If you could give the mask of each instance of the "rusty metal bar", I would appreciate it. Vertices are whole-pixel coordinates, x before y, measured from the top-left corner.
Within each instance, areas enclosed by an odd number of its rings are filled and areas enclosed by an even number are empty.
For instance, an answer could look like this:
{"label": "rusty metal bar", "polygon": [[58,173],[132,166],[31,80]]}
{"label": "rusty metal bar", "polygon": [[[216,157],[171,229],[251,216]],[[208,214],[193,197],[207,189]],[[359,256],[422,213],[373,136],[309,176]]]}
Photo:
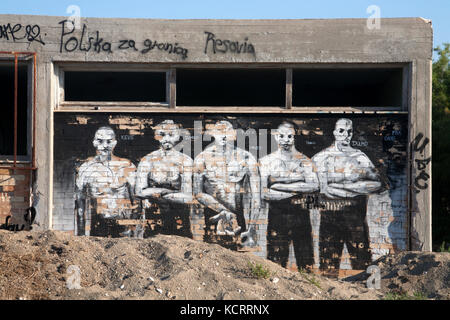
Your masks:
{"label": "rusty metal bar", "polygon": [[35,52],[23,52],[7,51],[0,51],[0,54],[13,54],[24,55],[26,54],[31,55],[35,55]]}
{"label": "rusty metal bar", "polygon": [[293,80],[292,82],[293,76],[293,69],[291,68],[287,68],[286,71],[286,79],[285,88],[286,92],[285,97],[285,108],[288,109],[292,109],[293,102],[292,99],[292,86]]}
{"label": "rusty metal bar", "polygon": [[176,69],[171,69],[169,72],[169,85],[168,83],[169,89],[169,98],[168,96],[169,103],[169,107],[172,109],[176,108]]}
{"label": "rusty metal bar", "polygon": [[32,118],[33,116],[32,125],[32,167],[35,168],[36,166],[35,160],[36,142],[36,102],[37,74],[37,60],[36,53],[34,53],[33,58],[33,106],[32,113],[33,111]]}
{"label": "rusty metal bar", "polygon": [[0,166],[0,169],[4,169],[17,170],[37,170],[37,167],[25,167],[9,166]]}
{"label": "rusty metal bar", "polygon": [[13,150],[14,158],[14,167],[16,167],[17,161],[17,125],[18,109],[17,111],[18,105],[18,56],[15,52],[14,57],[14,152]]}
{"label": "rusty metal bar", "polygon": [[[36,163],[36,156],[35,158],[36,150],[36,100],[37,94],[36,90],[37,86],[37,54],[34,52],[26,52],[4,51],[0,51],[0,54],[14,55],[14,139],[13,162],[12,166],[5,165],[1,165],[0,169],[21,170],[37,170]],[[28,55],[33,57],[33,85],[32,128],[32,142],[31,166],[25,167],[17,166],[17,153],[18,135],[17,131],[18,113],[18,65],[19,55]]]}

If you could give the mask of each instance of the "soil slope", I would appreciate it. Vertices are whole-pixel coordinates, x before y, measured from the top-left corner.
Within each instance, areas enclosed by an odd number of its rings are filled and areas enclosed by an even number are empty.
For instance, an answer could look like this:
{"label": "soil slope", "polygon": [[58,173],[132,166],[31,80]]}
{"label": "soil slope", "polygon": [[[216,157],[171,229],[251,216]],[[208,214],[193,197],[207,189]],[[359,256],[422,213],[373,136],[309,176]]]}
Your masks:
{"label": "soil slope", "polygon": [[[425,290],[432,290],[433,279],[439,279],[439,290],[429,294],[431,298],[448,299],[449,257],[444,254],[442,260],[438,254],[434,259],[424,258],[418,253],[411,253],[398,257],[400,264],[392,257],[381,263],[383,277],[381,290],[367,289],[362,275],[352,282],[331,279],[318,275],[289,271],[276,264],[248,253],[234,252],[217,245],[200,242],[176,236],[162,235],[143,240],[123,238],[115,239],[92,237],[75,237],[63,232],[47,231],[32,231],[12,232],[0,229],[0,299],[189,299],[195,300],[214,299],[255,300],[300,299],[329,300],[354,299],[383,299],[388,290],[401,288],[410,289],[401,276],[420,277]],[[76,289],[76,270],[80,271],[80,289]],[[256,266],[260,268],[261,273],[255,271]],[[424,269],[416,268],[423,263]],[[407,265],[407,272],[403,265]]]}

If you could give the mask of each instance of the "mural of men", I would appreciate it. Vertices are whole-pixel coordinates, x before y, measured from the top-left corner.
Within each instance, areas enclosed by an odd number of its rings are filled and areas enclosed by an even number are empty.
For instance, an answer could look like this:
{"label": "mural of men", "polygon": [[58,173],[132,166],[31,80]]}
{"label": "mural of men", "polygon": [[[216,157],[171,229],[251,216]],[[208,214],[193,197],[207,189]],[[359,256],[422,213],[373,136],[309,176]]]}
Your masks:
{"label": "mural of men", "polygon": [[96,132],[94,137],[93,144],[96,149],[96,156],[88,159],[78,168],[76,179],[76,226],[78,235],[85,235],[85,226],[87,217],[90,216],[91,223],[90,232],[90,236],[119,237],[126,228],[117,224],[117,219],[127,218],[131,217],[135,208],[133,197],[133,191],[135,183],[135,172],[136,168],[130,160],[118,157],[113,154],[117,141],[113,129],[109,127],[100,127]]}
{"label": "mural of men", "polygon": [[369,234],[366,218],[368,195],[379,190],[381,186],[380,178],[371,160],[361,151],[350,146],[353,135],[353,125],[351,120],[343,118],[336,122],[334,132],[335,142],[329,147],[316,154],[312,159],[317,166],[320,185],[320,192],[323,196],[323,200],[321,213],[319,235],[320,269],[325,270],[330,269],[339,270],[344,243],[349,251],[352,268],[358,270],[365,270],[371,261]]}
{"label": "mural of men", "polygon": [[193,160],[188,156],[175,150],[174,148],[181,138],[181,126],[175,123],[171,120],[166,120],[155,126],[155,138],[160,144],[160,148],[142,158],[137,168],[136,195],[142,199],[147,199],[151,202],[156,203],[160,211],[160,215],[162,222],[162,233],[189,237],[193,237],[190,226],[190,205],[192,202],[192,172]]}
{"label": "mural of men", "polygon": [[278,145],[278,150],[260,159],[261,184],[262,196],[269,206],[267,238],[267,258],[286,268],[289,256],[289,246],[292,241],[297,265],[302,268],[311,267],[314,263],[313,253],[312,230],[309,212],[305,194],[318,190],[319,184],[312,161],[307,157],[295,149],[295,125],[289,122],[283,122],[276,130],[274,137]]}
{"label": "mural of men", "polygon": [[220,121],[209,127],[206,133],[214,138],[214,142],[205,148],[205,150],[196,157],[194,163],[194,194],[199,203],[204,206],[206,230],[205,241],[210,242],[219,242],[225,247],[237,250],[237,244],[233,237],[240,234],[243,246],[254,246],[256,243],[254,226],[247,226],[244,215],[244,196],[250,193],[250,217],[254,219],[258,218],[260,207],[260,180],[257,162],[250,153],[234,146],[236,138],[236,132],[229,121]]}

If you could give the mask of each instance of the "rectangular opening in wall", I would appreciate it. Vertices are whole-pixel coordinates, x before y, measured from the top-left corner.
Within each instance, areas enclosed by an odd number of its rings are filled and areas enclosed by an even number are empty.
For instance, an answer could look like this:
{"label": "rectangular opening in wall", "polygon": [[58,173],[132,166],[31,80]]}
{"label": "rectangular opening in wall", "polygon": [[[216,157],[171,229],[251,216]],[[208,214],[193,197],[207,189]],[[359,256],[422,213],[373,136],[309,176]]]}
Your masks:
{"label": "rectangular opening in wall", "polygon": [[356,107],[402,107],[402,86],[403,70],[401,66],[397,68],[312,68],[293,69],[293,105],[300,107],[305,106],[326,107],[339,107],[343,106]]}
{"label": "rectangular opening in wall", "polygon": [[162,103],[166,102],[166,72],[120,72],[98,71],[65,71],[64,76],[64,101],[79,101],[86,102],[90,101],[111,102],[158,102]]}
{"label": "rectangular opening in wall", "polygon": [[278,106],[280,107],[285,105],[285,80],[286,78],[284,69],[259,69],[232,68],[228,69],[177,69],[177,106]]}
{"label": "rectangular opening in wall", "polygon": [[[0,156],[7,156],[8,160],[14,153],[14,92],[15,72],[14,61],[9,62],[3,61],[0,64],[0,96],[2,97],[0,123]],[[28,153],[28,133],[29,114],[28,110],[29,100],[28,72],[29,66],[28,62],[18,62],[17,111],[17,156],[26,156]]]}

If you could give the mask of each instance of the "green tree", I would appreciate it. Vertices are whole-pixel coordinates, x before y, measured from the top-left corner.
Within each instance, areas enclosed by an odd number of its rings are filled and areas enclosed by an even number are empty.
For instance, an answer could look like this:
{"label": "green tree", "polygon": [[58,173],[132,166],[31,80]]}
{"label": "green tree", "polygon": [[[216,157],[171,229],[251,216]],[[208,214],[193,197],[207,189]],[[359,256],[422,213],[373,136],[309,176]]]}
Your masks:
{"label": "green tree", "polygon": [[432,151],[432,167],[433,177],[432,188],[433,192],[432,196],[433,214],[433,236],[434,250],[438,251],[444,241],[444,248],[450,246],[450,189],[448,185],[450,181],[450,168],[449,164],[450,158],[450,70],[449,66],[450,58],[450,43],[444,43],[443,48],[439,47],[434,49],[438,55],[438,59],[433,62],[433,74],[432,83],[433,87],[432,98]]}

